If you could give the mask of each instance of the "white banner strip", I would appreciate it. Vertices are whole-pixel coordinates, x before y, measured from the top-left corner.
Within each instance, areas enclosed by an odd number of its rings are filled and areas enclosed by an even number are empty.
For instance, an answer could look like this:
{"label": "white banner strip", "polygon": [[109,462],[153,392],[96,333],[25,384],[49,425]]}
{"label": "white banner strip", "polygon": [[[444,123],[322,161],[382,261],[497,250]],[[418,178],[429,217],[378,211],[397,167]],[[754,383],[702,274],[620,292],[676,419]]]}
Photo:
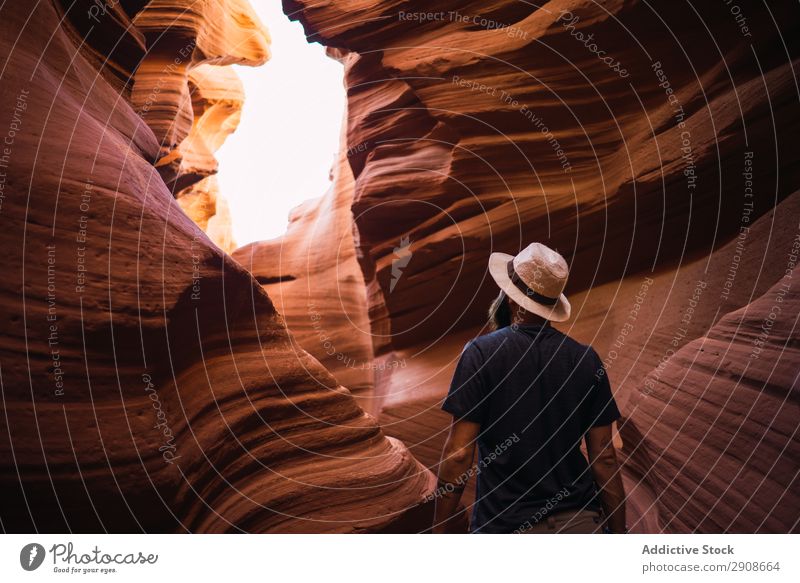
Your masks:
{"label": "white banner strip", "polygon": [[365,535],[5,535],[0,538],[0,581],[101,580],[120,582],[164,581],[195,576],[200,581],[314,581],[353,583],[432,581],[532,581],[547,577],[555,581],[588,579],[606,575],[620,581],[681,580],[740,582],[800,581],[798,566],[798,538],[789,535]]}

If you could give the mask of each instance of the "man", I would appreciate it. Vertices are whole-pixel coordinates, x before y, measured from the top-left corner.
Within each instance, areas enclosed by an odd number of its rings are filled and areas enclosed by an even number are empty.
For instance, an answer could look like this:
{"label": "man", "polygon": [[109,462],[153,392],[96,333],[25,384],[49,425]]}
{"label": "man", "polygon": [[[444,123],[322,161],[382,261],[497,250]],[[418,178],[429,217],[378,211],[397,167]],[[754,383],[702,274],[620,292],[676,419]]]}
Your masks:
{"label": "man", "polygon": [[[562,255],[536,242],[515,256],[493,252],[489,262],[490,273],[502,291],[489,310],[497,329],[466,344],[442,408],[454,417],[440,466],[433,532],[448,532],[456,529],[458,503],[467,480],[474,472],[473,456],[478,443],[477,489],[470,530],[479,533],[545,532],[592,533],[605,531],[626,533],[624,492],[612,439],[612,423],[620,417],[602,362],[593,349],[576,342],[549,324],[568,320],[571,306],[563,293],[569,270]],[[589,461],[579,447],[585,438]]]}

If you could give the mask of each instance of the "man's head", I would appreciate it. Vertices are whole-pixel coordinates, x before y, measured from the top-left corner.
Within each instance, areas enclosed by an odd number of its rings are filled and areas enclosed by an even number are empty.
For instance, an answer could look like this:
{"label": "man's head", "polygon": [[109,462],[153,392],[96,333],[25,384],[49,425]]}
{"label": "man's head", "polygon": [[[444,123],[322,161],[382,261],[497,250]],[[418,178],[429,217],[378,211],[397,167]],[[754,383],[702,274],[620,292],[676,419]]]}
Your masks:
{"label": "man's head", "polygon": [[[512,323],[515,319],[512,303],[526,315],[517,316],[518,320],[528,322],[543,320],[559,322],[569,319],[571,307],[563,291],[569,275],[569,269],[563,257],[555,251],[539,243],[533,243],[515,256],[502,253],[492,253],[489,262],[489,272],[508,300],[502,300],[501,295],[496,299],[490,314],[497,313],[498,323],[507,322]],[[504,314],[504,301],[509,303],[508,314]]]}

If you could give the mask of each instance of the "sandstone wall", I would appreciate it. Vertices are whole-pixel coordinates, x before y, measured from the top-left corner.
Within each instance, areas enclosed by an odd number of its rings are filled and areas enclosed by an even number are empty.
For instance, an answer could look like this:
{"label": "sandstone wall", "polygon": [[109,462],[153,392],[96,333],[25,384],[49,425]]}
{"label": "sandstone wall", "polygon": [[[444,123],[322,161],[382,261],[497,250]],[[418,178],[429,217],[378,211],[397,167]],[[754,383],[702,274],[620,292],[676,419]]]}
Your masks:
{"label": "sandstone wall", "polygon": [[[796,436],[787,434],[797,401],[793,354],[769,349],[763,356],[780,372],[777,394],[757,400],[754,387],[768,379],[762,370],[745,374],[748,390],[736,396],[755,405],[733,448],[725,445],[726,432],[740,420],[741,403],[719,398],[739,373],[738,367],[693,365],[690,356],[704,337],[713,337],[741,356],[751,338],[732,332],[729,323],[751,314],[753,328],[788,267],[797,230],[799,92],[796,84],[798,13],[793,2],[741,6],[735,15],[725,4],[558,0],[537,4],[500,0],[481,2],[465,0],[316,3],[309,0],[284,0],[284,12],[302,23],[310,40],[349,54],[347,144],[354,183],[352,213],[359,260],[365,279],[376,360],[406,363],[376,380],[374,391],[383,430],[402,439],[425,465],[436,465],[449,418],[437,410],[464,341],[485,330],[485,309],[496,290],[485,268],[491,251],[515,252],[534,239],[561,250],[573,267],[568,290],[575,314],[563,331],[595,346],[605,361],[625,417],[617,441],[623,452],[630,510],[636,530],[787,531],[800,515],[791,469],[783,465],[782,445],[796,446]],[[733,489],[723,494],[712,516],[696,511],[720,493],[720,482],[729,472],[745,498],[765,484],[771,496],[782,496],[783,509],[755,505],[738,515],[742,499]],[[639,405],[647,380],[667,365],[658,395]],[[697,404],[688,424],[681,418],[686,402]],[[699,385],[713,386],[714,400],[707,402]],[[710,459],[720,475],[702,479]],[[660,403],[667,389],[677,396],[670,404]],[[788,301],[787,322],[798,314]],[[756,447],[765,464],[748,455]],[[777,339],[794,341],[791,330]]]}
{"label": "sandstone wall", "polygon": [[258,64],[267,56],[267,37],[246,2],[114,2],[107,13],[92,14],[90,2],[15,4],[0,8],[0,42],[3,46],[0,127],[3,136],[0,244],[6,257],[0,295],[0,377],[4,407],[0,422],[0,514],[4,530],[31,532],[99,531],[290,532],[389,530],[429,491],[431,477],[397,440],[386,438],[374,421],[313,357],[298,349],[271,301],[253,277],[217,247],[180,209],[171,191],[190,159],[187,152],[164,165],[190,132],[193,117],[187,78],[201,65]]}
{"label": "sandstone wall", "polygon": [[[353,207],[370,301],[370,313],[376,333],[391,334],[393,347],[404,346],[445,332],[449,327],[475,325],[493,289],[484,269],[490,251],[514,252],[534,238],[559,249],[573,265],[571,292],[679,258],[689,251],[706,252],[736,232],[741,221],[743,198],[740,178],[745,151],[753,151],[761,196],[754,198],[754,215],[762,215],[796,187],[797,89],[791,69],[797,55],[788,40],[796,31],[796,10],[791,2],[773,2],[767,10],[753,6],[747,13],[750,36],[745,36],[728,10],[710,3],[690,8],[670,2],[656,7],[637,1],[588,2],[557,0],[540,5],[513,1],[478,2],[446,0],[421,5],[406,1],[320,4],[309,1],[286,0],[285,11],[302,22],[311,40],[360,54],[347,76],[349,106],[348,147],[360,153],[351,157],[356,193]],[[390,293],[395,250],[407,236],[414,256]],[[612,58],[614,67],[599,59],[593,48]]]}
{"label": "sandstone wall", "polygon": [[653,491],[653,506],[659,510],[659,528],[671,532],[796,532],[800,499],[796,461],[800,455],[797,418],[800,414],[797,319],[800,312],[796,270],[792,267],[767,293],[743,308],[727,314],[702,337],[684,346],[647,376],[627,407],[632,423],[623,425],[622,433],[626,436],[627,468]]}

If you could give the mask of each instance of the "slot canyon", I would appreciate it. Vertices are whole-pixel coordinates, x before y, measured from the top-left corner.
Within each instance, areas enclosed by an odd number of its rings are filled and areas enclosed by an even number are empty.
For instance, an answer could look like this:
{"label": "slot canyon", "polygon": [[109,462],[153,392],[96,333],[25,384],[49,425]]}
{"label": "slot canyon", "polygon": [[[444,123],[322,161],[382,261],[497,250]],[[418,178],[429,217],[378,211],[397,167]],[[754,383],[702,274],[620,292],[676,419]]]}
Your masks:
{"label": "slot canyon", "polygon": [[[0,287],[1,521],[5,532],[418,533],[431,528],[436,472],[451,419],[440,407],[465,342],[488,331],[487,308],[498,291],[486,268],[491,252],[516,253],[535,240],[556,249],[567,259],[572,317],[556,327],[598,351],[622,414],[614,438],[622,468],[632,533],[797,532],[800,519],[798,478],[800,399],[800,274],[795,268],[800,248],[800,131],[800,9],[796,2],[740,2],[735,13],[727,3],[555,0],[537,4],[514,0],[345,0],[283,0],[283,12],[343,67],[347,100],[328,192],[314,192],[290,213],[283,236],[238,247],[215,153],[235,133],[247,95],[233,65],[260,67],[271,59],[270,22],[261,22],[247,0],[45,0],[0,5],[0,226],[5,267]],[[475,500],[473,479],[461,501],[467,511]],[[269,176],[258,176],[270,198]]]}

